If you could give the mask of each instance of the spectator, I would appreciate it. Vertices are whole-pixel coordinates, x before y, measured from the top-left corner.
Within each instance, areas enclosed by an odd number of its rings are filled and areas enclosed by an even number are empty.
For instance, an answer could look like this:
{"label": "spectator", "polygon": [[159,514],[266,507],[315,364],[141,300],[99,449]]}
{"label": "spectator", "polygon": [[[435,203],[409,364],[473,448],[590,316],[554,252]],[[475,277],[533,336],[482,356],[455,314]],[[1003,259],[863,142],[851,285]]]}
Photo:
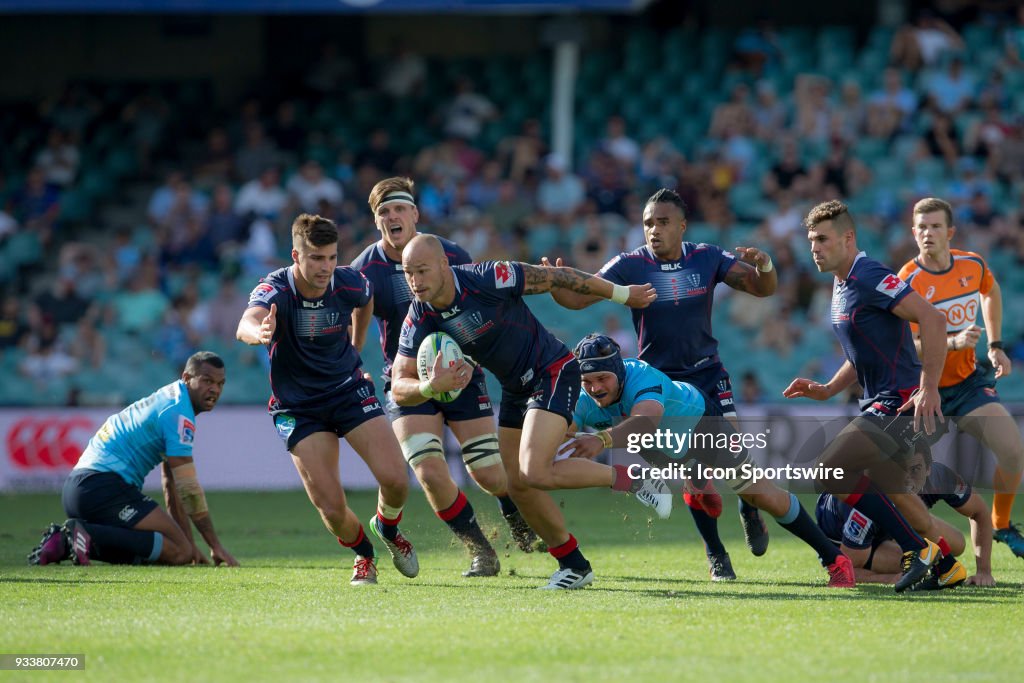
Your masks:
{"label": "spectator", "polygon": [[287,205],[287,195],[280,185],[280,171],[275,167],[264,168],[256,179],[251,180],[241,187],[236,199],[235,210],[240,216],[253,216],[273,220],[279,217]]}
{"label": "spectator", "polygon": [[734,65],[756,77],[775,71],[780,67],[783,55],[776,31],[771,21],[765,17],[759,17],[754,28],[748,28],[741,31],[733,46],[735,57]]}
{"label": "spectator", "polygon": [[43,170],[47,183],[62,188],[66,188],[72,185],[77,177],[80,161],[80,154],[70,135],[54,127],[49,133],[47,145],[36,157],[36,165]]}
{"label": "spectator", "polygon": [[266,168],[277,165],[279,158],[278,150],[272,142],[266,138],[262,124],[256,123],[250,123],[245,129],[245,142],[242,148],[236,154],[235,166],[241,181],[246,182],[252,181],[263,173]]}
{"label": "spectator", "polygon": [[599,147],[608,154],[627,172],[632,173],[638,164],[640,153],[640,148],[636,141],[626,135],[626,124],[624,119],[619,115],[609,117],[606,123],[605,137],[599,143]]}
{"label": "spectator", "polygon": [[203,321],[196,326],[218,341],[225,344],[232,344],[235,340],[235,335],[239,311],[244,310],[246,302],[246,297],[238,288],[232,278],[226,275],[221,277],[220,283],[216,294],[212,297],[206,297],[199,302],[194,319]]}
{"label": "spectator", "polygon": [[630,325],[628,330],[622,326],[620,319],[617,315],[610,314],[605,316],[603,334],[611,338],[619,345],[622,358],[635,358],[637,354],[637,342],[635,333]]}
{"label": "spectator", "polygon": [[953,58],[946,72],[935,75],[930,81],[927,88],[930,103],[940,111],[954,117],[972,104],[976,89],[975,78],[964,70],[963,61],[959,58]]}
{"label": "spectator", "polygon": [[26,341],[29,329],[21,310],[21,300],[17,295],[8,294],[2,298],[2,306],[0,306],[0,353],[6,350],[20,346]]}
{"label": "spectator", "polygon": [[335,180],[325,176],[321,164],[313,159],[304,163],[298,172],[288,181],[287,190],[292,200],[301,212],[312,213],[317,212],[320,201],[325,201],[332,205],[340,205],[343,198],[342,186]]}
{"label": "spectator", "polygon": [[918,98],[911,89],[904,87],[900,70],[889,66],[883,73],[882,88],[873,92],[868,99],[868,134],[874,137],[889,138],[897,132],[908,130],[918,105]]}
{"label": "spectator", "polygon": [[762,402],[764,391],[756,373],[751,370],[746,370],[741,377],[741,402],[746,405],[758,404]]}
{"label": "spectator", "polygon": [[380,175],[385,176],[392,173],[399,156],[391,145],[390,134],[386,128],[375,128],[370,134],[368,144],[356,155],[354,164],[355,168],[360,169],[367,167],[373,168]]}
{"label": "spectator", "polygon": [[758,81],[756,88],[756,100],[751,112],[755,135],[759,140],[772,141],[786,128],[788,113],[786,106],[778,97],[775,86],[769,81]]}
{"label": "spectator", "polygon": [[111,304],[118,330],[128,333],[139,333],[150,329],[159,323],[170,303],[159,287],[159,273],[157,265],[152,257],[147,257],[134,277],[128,281],[128,289],[114,294]]}
{"label": "spectator", "polygon": [[443,129],[445,135],[471,142],[477,138],[482,130],[484,123],[498,117],[498,111],[494,104],[486,97],[474,91],[474,82],[466,77],[462,77],[457,80],[455,87],[455,95],[446,107]]}
{"label": "spectator", "polygon": [[520,196],[517,184],[510,180],[504,180],[499,184],[497,199],[485,212],[493,222],[499,235],[510,235],[521,229],[531,212],[531,205]]}
{"label": "spectator", "polygon": [[558,154],[550,154],[546,160],[546,177],[540,184],[537,194],[537,205],[541,212],[547,217],[555,219],[572,215],[582,204],[585,198],[584,186],[580,178],[569,172],[566,160]]}
{"label": "spectator", "polygon": [[10,201],[11,216],[25,228],[34,231],[44,245],[48,243],[55,227],[60,213],[60,192],[57,187],[47,183],[44,169],[34,166],[29,172],[22,188],[14,193]]}
{"label": "spectator", "polygon": [[73,324],[77,323],[87,313],[90,306],[90,301],[78,294],[74,278],[64,277],[58,277],[54,282],[52,288],[37,297],[33,303],[40,317],[47,316],[58,326]]}
{"label": "spectator", "polygon": [[946,22],[929,10],[921,10],[913,23],[904,26],[894,36],[890,50],[890,62],[902,68],[915,72],[921,68],[935,65],[945,53],[964,50],[964,42],[957,32]]}
{"label": "spectator", "polygon": [[168,172],[165,183],[156,189],[151,196],[147,208],[147,216],[154,227],[165,225],[172,219],[171,215],[174,211],[179,215],[191,213],[201,213],[206,209],[207,199],[201,192],[195,191],[187,180],[184,173],[176,168]]}
{"label": "spectator", "polygon": [[506,177],[517,183],[523,183],[529,175],[539,172],[548,149],[546,142],[542,139],[540,122],[536,119],[532,118],[524,120],[519,134],[507,137],[499,142],[497,150],[497,157]]}
{"label": "spectator", "polygon": [[400,40],[395,43],[392,58],[381,67],[380,80],[380,90],[385,94],[397,100],[419,95],[428,74],[425,59],[414,52]]}
{"label": "spectator", "polygon": [[353,65],[348,59],[341,55],[337,43],[332,41],[321,44],[319,58],[309,70],[304,83],[314,98],[318,100],[328,96],[335,95],[342,91],[342,86],[353,77],[355,70]]}
{"label": "spectator", "polygon": [[280,103],[277,109],[274,123],[271,129],[271,138],[282,156],[280,162],[292,164],[298,160],[306,142],[307,134],[306,128],[300,124],[295,103],[289,100]]}
{"label": "spectator", "polygon": [[234,166],[235,156],[231,148],[229,136],[224,128],[216,127],[208,133],[205,150],[195,170],[195,182],[197,187],[207,190],[221,183],[231,182],[236,174]]}

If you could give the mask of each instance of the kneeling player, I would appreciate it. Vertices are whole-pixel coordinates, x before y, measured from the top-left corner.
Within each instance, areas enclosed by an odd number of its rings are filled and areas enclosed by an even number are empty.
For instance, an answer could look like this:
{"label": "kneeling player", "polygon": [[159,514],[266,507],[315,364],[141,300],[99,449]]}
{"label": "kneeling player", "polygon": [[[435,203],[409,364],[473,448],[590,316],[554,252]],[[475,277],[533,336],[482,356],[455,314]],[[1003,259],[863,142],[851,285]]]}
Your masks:
{"label": "kneeling player", "polygon": [[[696,387],[681,381],[674,382],[659,370],[638,359],[622,359],[616,342],[605,335],[591,334],[579,342],[574,352],[581,365],[583,392],[577,402],[572,429],[586,426],[597,427],[601,430],[595,434],[577,434],[570,446],[573,457],[594,458],[606,448],[626,446],[632,434],[652,432],[664,418],[676,418],[683,426],[680,430],[695,433],[727,433],[735,430],[723,417],[715,402],[711,401]],[[852,564],[816,526],[795,495],[784,491],[768,481],[735,480],[728,483],[744,501],[772,515],[782,527],[812,547],[830,574],[829,587],[853,587],[855,583]],[[745,451],[738,454],[702,449],[692,449],[678,455],[707,465],[735,467],[737,472],[748,457]],[[616,465],[615,489],[627,491],[632,483],[625,465]],[[610,425],[626,417],[616,426]]]}
{"label": "kneeling player", "polygon": [[[937,530],[942,534],[938,542],[944,556],[934,565],[926,578],[912,586],[910,590],[934,590],[955,587],[965,582],[972,585],[995,586],[991,572],[992,527],[987,504],[953,471],[940,463],[933,463],[930,449],[926,441],[919,439],[913,453],[906,462],[908,492],[917,494],[929,509],[941,500],[971,521],[972,544],[975,550],[976,574],[968,579],[966,570],[956,557],[965,551],[966,543],[962,533],[941,519],[933,520]],[[897,543],[865,515],[828,493],[819,496],[816,511],[818,523],[826,534],[853,561],[858,581],[866,583],[895,583],[901,575],[902,551]]]}
{"label": "kneeling player", "polygon": [[[202,488],[197,480],[192,455],[196,414],[213,409],[226,382],[222,358],[210,352],[198,352],[189,358],[181,378],[108,418],[93,438],[65,482],[62,499],[68,519],[62,527],[52,523],[38,546],[29,556],[29,564],[44,565],[68,560],[86,566],[92,559],[115,564],[157,563],[171,565],[208,562],[192,539],[190,519],[209,546],[214,563],[238,567],[238,562],[224,549],[215,533]],[[141,491],[146,474],[162,463],[163,487],[169,514]]]}

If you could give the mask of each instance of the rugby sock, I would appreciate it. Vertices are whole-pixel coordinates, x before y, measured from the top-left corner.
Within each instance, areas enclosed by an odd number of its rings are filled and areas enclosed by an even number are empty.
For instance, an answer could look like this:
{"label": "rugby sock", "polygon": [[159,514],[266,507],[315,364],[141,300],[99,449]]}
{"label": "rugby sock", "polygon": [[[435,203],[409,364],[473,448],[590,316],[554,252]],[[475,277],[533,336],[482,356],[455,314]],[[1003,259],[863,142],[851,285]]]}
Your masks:
{"label": "rugby sock", "polygon": [[634,479],[629,476],[627,467],[623,465],[613,465],[615,473],[613,483],[611,487],[614,491],[633,492],[638,491],[644,482],[639,479]]}
{"label": "rugby sock", "polygon": [[144,531],[94,523],[80,522],[90,536],[91,540],[89,556],[94,559],[112,564],[138,564],[152,561],[151,556],[156,544],[162,545],[162,537],[157,541],[158,532]]}
{"label": "rugby sock", "polygon": [[911,526],[888,497],[874,486],[867,477],[862,477],[852,492],[843,501],[863,513],[891,536],[898,544],[904,552],[921,550],[928,547],[926,542]]}
{"label": "rugby sock", "polygon": [[558,546],[549,549],[549,553],[558,560],[560,568],[569,568],[577,572],[584,573],[590,569],[590,565],[579,549],[577,541],[570,533],[568,541]]}
{"label": "rugby sock", "polygon": [[952,568],[956,561],[954,556],[948,543],[944,537],[939,537],[937,544],[942,554],[941,558],[935,565],[935,569],[940,576],[946,573]]}
{"label": "rugby sock", "polygon": [[993,479],[993,488],[995,492],[993,497],[992,514],[993,527],[998,530],[1007,528],[1011,520],[1011,513],[1017,489],[1021,481],[1022,473],[1009,473],[997,466]]}
{"label": "rugby sock", "polygon": [[365,534],[362,525],[360,525],[358,533],[354,541],[350,543],[346,543],[342,538],[338,537],[339,544],[345,547],[350,548],[358,555],[362,557],[374,557],[375,553],[374,549],[368,538]]}
{"label": "rugby sock", "polygon": [[497,499],[501,512],[504,517],[508,517],[513,515],[518,511],[518,507],[507,493],[500,495],[496,495],[495,498]]}
{"label": "rugby sock", "polygon": [[454,503],[446,509],[436,512],[437,516],[444,521],[456,536],[473,551],[480,549],[491,549],[490,545],[477,522],[473,507],[460,489]]}
{"label": "rugby sock", "polygon": [[805,542],[817,552],[823,566],[827,567],[834,563],[839,551],[810,516],[794,494],[789,494],[790,504],[789,509],[784,515],[774,518],[782,527]]}
{"label": "rugby sock", "polygon": [[719,536],[717,520],[709,515],[704,510],[688,506],[689,510],[699,534],[704,542],[707,556],[725,554],[726,550]]}
{"label": "rugby sock", "polygon": [[[402,517],[402,508],[390,508],[387,512],[378,508],[377,517],[380,522],[379,529],[383,537],[387,540],[394,541],[398,533],[398,525]],[[391,513],[393,517],[386,517],[386,513]]]}

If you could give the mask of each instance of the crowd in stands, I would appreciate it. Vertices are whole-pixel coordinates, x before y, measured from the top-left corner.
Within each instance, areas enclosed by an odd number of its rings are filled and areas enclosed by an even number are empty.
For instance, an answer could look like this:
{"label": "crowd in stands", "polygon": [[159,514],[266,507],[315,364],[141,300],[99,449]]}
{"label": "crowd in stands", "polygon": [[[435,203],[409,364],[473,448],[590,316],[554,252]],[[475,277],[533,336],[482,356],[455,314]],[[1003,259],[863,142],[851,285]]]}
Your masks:
{"label": "crowd in stands", "polygon": [[[492,82],[456,73],[442,92],[427,93],[432,64],[403,47],[381,66],[373,93],[352,88],[351,98],[381,98],[406,121],[415,118],[426,135],[410,136],[387,117],[359,129],[344,125],[345,108],[332,120],[323,113],[353,81],[352,63],[330,43],[309,70],[301,93],[274,100],[248,96],[214,120],[192,121],[156,87],[114,97],[104,85],[75,83],[36,110],[6,154],[0,185],[0,353],[36,392],[46,393],[60,377],[75,401],[76,375],[116,364],[125,337],[167,365],[178,365],[200,344],[230,349],[247,288],[268,271],[288,262],[290,220],[302,210],[328,216],[341,227],[340,263],[346,263],[377,235],[365,199],[377,179],[405,174],[415,178],[422,227],[460,242],[476,259],[509,258],[534,262],[558,254],[578,268],[594,272],[612,256],[643,243],[640,217],[645,197],[664,185],[679,191],[689,207],[690,238],[731,246],[750,244],[770,251],[780,273],[780,293],[769,299],[727,295],[720,315],[746,342],[798,365],[810,359],[822,377],[842,361],[831,346],[811,359],[802,344],[827,335],[831,282],[812,269],[801,221],[810,205],[830,198],[848,200],[869,251],[896,268],[916,253],[909,229],[909,208],[920,197],[934,195],[953,202],[959,231],[954,246],[979,250],[998,266],[1024,267],[1024,10],[1012,15],[990,16],[958,28],[927,12],[894,32],[877,27],[853,47],[846,65],[831,70],[788,64],[787,31],[764,22],[726,42],[721,84],[685,101],[681,116],[702,121],[696,136],[679,136],[664,107],[632,113],[607,106],[595,136],[578,140],[572,160],[551,152],[545,119],[489,92]],[[757,372],[736,372],[745,401],[775,400],[776,392]],[[109,203],[124,206],[135,220],[97,225]],[[603,324],[635,349],[630,329],[614,316]],[[85,196],[98,200],[81,216],[69,206]],[[133,204],[120,194],[124,182],[144,191]],[[1007,316],[1007,339],[1018,339],[1024,329]],[[876,71],[867,63],[881,48],[885,54]],[[1024,361],[1024,340],[1010,349]],[[684,96],[672,90],[649,98]],[[258,369],[259,356],[245,362]]]}

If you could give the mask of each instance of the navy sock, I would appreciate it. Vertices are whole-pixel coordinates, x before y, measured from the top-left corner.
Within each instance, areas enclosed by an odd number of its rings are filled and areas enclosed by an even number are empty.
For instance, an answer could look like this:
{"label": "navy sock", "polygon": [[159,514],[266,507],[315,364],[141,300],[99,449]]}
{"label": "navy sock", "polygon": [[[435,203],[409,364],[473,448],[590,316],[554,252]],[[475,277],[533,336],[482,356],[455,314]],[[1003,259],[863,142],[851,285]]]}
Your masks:
{"label": "navy sock", "polygon": [[504,517],[508,517],[513,515],[518,512],[518,508],[514,502],[508,494],[499,496],[495,496],[498,502],[501,512]]}
{"label": "navy sock", "polygon": [[82,522],[81,523],[91,538],[89,557],[94,559],[112,564],[138,564],[148,561],[154,547],[156,532],[136,530],[113,526]]}
{"label": "navy sock", "polygon": [[726,551],[719,535],[717,520],[709,515],[703,510],[699,510],[692,507],[687,506],[697,529],[706,547],[707,556],[724,554]]}
{"label": "navy sock", "polygon": [[846,497],[845,502],[866,515],[870,519],[890,535],[899,545],[904,552],[921,550],[927,546],[926,542],[913,528],[898,510],[893,502],[865,477],[855,488],[855,492]]}
{"label": "navy sock", "polygon": [[834,563],[839,552],[835,545],[830,541],[818,525],[811,518],[794,494],[790,493],[790,507],[786,514],[775,519],[782,527],[805,542],[817,552],[821,562],[826,567]]}
{"label": "navy sock", "polygon": [[397,538],[398,530],[398,525],[402,516],[400,512],[397,518],[390,520],[384,518],[378,509],[377,520],[379,521],[378,528],[381,534],[385,539],[393,542]]}
{"label": "navy sock", "polygon": [[444,521],[456,536],[472,550],[491,548],[478,523],[472,506],[462,491],[460,490],[453,504],[444,510],[436,512],[437,516]]}
{"label": "navy sock", "polygon": [[365,534],[362,526],[360,526],[358,534],[355,540],[351,543],[347,543],[339,537],[338,541],[342,546],[350,548],[358,555],[362,557],[374,557],[375,553],[374,549],[368,538]]}
{"label": "navy sock", "polygon": [[575,537],[570,534],[568,541],[561,545],[549,549],[549,553],[558,560],[560,568],[569,568],[579,573],[585,573],[591,569],[590,563],[586,559],[580,551]]}

